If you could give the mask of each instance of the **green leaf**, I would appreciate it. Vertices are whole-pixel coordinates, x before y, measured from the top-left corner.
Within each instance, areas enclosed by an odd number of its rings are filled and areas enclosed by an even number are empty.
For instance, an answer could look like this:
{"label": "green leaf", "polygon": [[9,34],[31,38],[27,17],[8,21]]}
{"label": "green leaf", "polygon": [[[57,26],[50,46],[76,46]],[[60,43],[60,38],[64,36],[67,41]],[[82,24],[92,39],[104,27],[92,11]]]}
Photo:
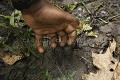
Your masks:
{"label": "green leaf", "polygon": [[28,49],[31,53],[33,55],[37,58],[41,59],[41,57],[36,53],[35,52],[35,51],[29,48]]}
{"label": "green leaf", "polygon": [[12,27],[8,27],[10,28],[8,29],[16,35],[18,35],[20,33],[20,29],[16,27],[11,26]]}
{"label": "green leaf", "polygon": [[13,48],[6,44],[3,44],[3,46],[13,53],[15,54],[16,52]]}
{"label": "green leaf", "polygon": [[0,21],[0,26],[3,28],[8,29],[8,27],[5,23],[1,23]]}
{"label": "green leaf", "polygon": [[88,31],[92,30],[92,26],[91,28],[90,24],[83,24],[83,31]]}
{"label": "green leaf", "polygon": [[70,10],[74,10],[76,6],[74,5],[68,5],[68,6]]}
{"label": "green leaf", "polygon": [[76,29],[76,34],[78,35],[82,33],[82,30],[78,29]]}
{"label": "green leaf", "polygon": [[15,22],[14,24],[14,16],[12,14],[10,17],[10,25],[14,26]]}
{"label": "green leaf", "polygon": [[90,31],[92,32],[87,33],[87,36],[90,37],[98,37],[98,35],[94,32]]}

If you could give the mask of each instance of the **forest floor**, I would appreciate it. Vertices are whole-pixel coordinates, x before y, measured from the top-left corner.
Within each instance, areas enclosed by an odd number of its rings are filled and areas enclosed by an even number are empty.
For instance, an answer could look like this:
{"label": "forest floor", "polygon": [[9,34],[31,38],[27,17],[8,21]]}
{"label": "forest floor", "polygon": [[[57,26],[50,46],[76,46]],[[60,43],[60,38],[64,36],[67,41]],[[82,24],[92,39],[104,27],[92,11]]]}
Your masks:
{"label": "forest floor", "polygon": [[[6,5],[7,3],[11,4],[10,3],[4,0],[5,1],[0,2],[0,23],[0,54],[1,58],[0,63],[0,80],[120,80],[120,64],[119,60],[120,50],[120,0],[70,0],[66,0],[61,4],[59,1],[55,0],[54,3],[58,5],[64,9],[66,11],[74,15],[84,24],[83,29],[84,30],[77,30],[78,37],[75,43],[71,46],[62,47],[58,46],[56,49],[52,49],[49,47],[50,43],[51,42],[47,39],[44,40],[44,44],[47,50],[46,50],[45,54],[39,54],[35,48],[34,50],[34,36],[33,32],[24,25],[24,27],[22,23],[21,17],[14,17],[15,20],[19,20],[17,19],[20,18],[20,27],[16,24],[17,27],[13,27],[11,26],[13,21],[12,18],[11,13],[13,13],[13,8],[8,6],[12,6],[10,5]],[[10,19],[6,19],[9,15]],[[73,5],[68,5],[67,3],[71,4]],[[11,27],[6,27],[9,26]]]}

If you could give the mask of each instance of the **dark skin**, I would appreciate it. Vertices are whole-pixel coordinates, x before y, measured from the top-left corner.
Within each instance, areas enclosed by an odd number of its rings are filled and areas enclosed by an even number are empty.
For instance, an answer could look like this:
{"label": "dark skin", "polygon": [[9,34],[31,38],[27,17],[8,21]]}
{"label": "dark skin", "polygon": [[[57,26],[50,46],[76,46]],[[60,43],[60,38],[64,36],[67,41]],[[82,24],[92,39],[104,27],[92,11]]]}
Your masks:
{"label": "dark skin", "polygon": [[22,12],[24,19],[27,25],[32,28],[35,34],[36,42],[38,51],[41,53],[44,53],[45,50],[43,46],[42,39],[47,35],[51,40],[51,47],[54,48],[57,46],[56,38],[57,35],[61,37],[61,41],[59,42],[60,46],[64,47],[66,44],[71,45],[72,45],[72,44],[75,40],[77,36],[75,30],[76,29],[81,29],[82,27],[82,26],[76,18],[72,15],[55,6],[48,1],[46,0],[43,0],[39,1],[39,3],[35,4],[28,9],[23,11]]}

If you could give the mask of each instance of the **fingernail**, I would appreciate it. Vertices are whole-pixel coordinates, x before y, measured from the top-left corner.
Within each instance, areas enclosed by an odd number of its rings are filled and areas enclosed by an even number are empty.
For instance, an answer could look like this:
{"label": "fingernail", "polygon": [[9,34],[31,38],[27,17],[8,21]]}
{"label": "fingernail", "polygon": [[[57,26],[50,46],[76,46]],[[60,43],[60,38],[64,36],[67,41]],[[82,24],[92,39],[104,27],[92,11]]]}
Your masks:
{"label": "fingernail", "polygon": [[68,45],[72,45],[72,40],[70,38],[68,41]]}
{"label": "fingernail", "polygon": [[44,48],[40,47],[39,46],[38,50],[40,53],[44,53],[45,52]]}
{"label": "fingernail", "polygon": [[66,44],[61,42],[60,45],[62,47],[66,46],[64,45]]}
{"label": "fingernail", "polygon": [[56,48],[57,44],[56,43],[52,43],[51,46],[53,49]]}

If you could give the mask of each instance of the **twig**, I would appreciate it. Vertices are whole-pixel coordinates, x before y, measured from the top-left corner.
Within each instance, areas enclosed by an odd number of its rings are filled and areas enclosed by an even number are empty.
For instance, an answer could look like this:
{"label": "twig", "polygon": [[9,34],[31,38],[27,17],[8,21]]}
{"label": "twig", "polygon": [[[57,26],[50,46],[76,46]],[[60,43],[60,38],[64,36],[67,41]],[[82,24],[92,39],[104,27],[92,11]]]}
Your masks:
{"label": "twig", "polygon": [[88,9],[83,1],[81,1],[81,2],[89,14],[92,14],[90,10]]}
{"label": "twig", "polygon": [[109,23],[101,18],[98,19],[100,20],[106,24],[107,24]]}
{"label": "twig", "polygon": [[120,16],[120,14],[116,14],[118,15],[115,15],[109,18],[108,20],[111,20],[115,18]]}
{"label": "twig", "polygon": [[0,17],[9,18],[11,17],[0,14]]}

